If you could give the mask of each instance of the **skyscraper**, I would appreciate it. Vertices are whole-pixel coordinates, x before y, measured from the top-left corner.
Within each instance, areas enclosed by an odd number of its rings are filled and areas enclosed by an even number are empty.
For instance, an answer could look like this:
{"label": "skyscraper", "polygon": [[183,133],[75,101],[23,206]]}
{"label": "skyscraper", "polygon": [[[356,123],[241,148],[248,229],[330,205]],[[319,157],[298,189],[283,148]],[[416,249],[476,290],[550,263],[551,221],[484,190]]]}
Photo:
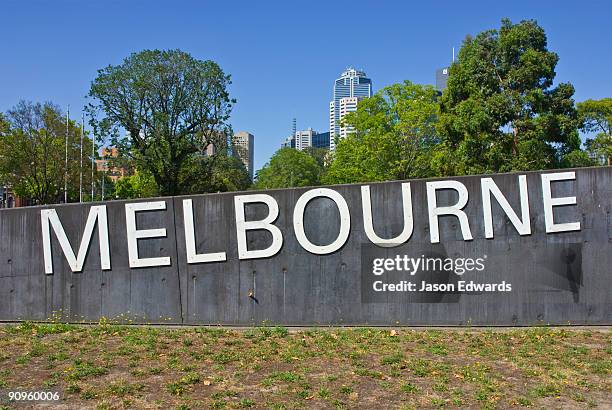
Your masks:
{"label": "skyscraper", "polygon": [[436,89],[441,92],[445,90],[447,86],[447,83],[449,68],[447,67],[439,69],[436,70]]}
{"label": "skyscraper", "polygon": [[241,159],[247,170],[252,181],[253,180],[254,174],[254,136],[248,132],[244,131],[240,131],[234,135],[233,141],[234,147],[234,155]]}
{"label": "skyscraper", "polygon": [[330,134],[329,132],[325,132],[323,133],[317,133],[312,136],[311,146],[317,148],[329,149],[330,147]]}
{"label": "skyscraper", "polygon": [[341,75],[334,83],[333,99],[330,103],[330,150],[335,150],[334,136],[345,138],[351,130],[341,126],[341,121],[345,114],[356,110],[357,104],[360,99],[371,97],[372,93],[372,80],[366,77],[366,73],[349,67]]}

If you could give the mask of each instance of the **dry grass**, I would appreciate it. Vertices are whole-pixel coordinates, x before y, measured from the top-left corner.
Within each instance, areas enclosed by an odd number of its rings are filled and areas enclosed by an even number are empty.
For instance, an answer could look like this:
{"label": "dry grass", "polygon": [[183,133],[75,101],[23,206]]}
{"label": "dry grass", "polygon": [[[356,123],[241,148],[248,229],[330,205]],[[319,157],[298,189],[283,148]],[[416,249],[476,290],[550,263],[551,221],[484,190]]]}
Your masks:
{"label": "dry grass", "polygon": [[[540,408],[611,407],[612,337],[608,330],[537,328],[498,330],[396,330],[363,328],[341,329],[319,329],[290,332],[283,327],[261,327],[238,331],[219,328],[181,328],[124,326],[104,323],[92,327],[54,323],[27,323],[0,327],[0,408],[15,406],[7,401],[7,391],[59,391],[63,400],[47,403],[50,407],[121,408],[377,408],[468,407],[501,408],[528,406]],[[19,407],[36,405],[36,403],[19,403]]]}

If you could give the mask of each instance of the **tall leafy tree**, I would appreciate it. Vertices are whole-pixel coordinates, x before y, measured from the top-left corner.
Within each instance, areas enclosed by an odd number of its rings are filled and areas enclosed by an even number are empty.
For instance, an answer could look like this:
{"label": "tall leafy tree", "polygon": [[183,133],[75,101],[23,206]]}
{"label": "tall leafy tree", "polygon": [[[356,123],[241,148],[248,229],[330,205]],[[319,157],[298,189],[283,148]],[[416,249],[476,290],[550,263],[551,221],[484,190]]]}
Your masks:
{"label": "tall leafy tree", "polygon": [[157,186],[152,176],[144,172],[136,172],[132,175],[120,177],[114,184],[114,197],[118,199],[128,199],[153,197],[158,195]]}
{"label": "tall leafy tree", "polygon": [[[146,50],[131,55],[119,65],[106,67],[98,71],[98,75],[91,85],[89,96],[91,100],[88,109],[94,119],[92,123],[99,134],[111,137],[111,143],[132,158],[138,168],[152,175],[161,195],[174,195],[191,192],[191,187],[203,177],[199,167],[193,167],[194,158],[203,155],[207,146],[224,144],[232,131],[227,122],[234,102],[230,97],[227,88],[231,80],[215,62],[199,60],[180,50]],[[127,130],[128,136],[120,134],[121,129]]]}
{"label": "tall leafy tree", "polygon": [[251,186],[252,182],[249,174],[245,166],[238,156],[225,153],[218,153],[213,156],[195,157],[192,166],[197,168],[196,173],[202,176],[190,186],[189,193],[210,192],[223,192],[245,190]]}
{"label": "tall leafy tree", "polygon": [[603,160],[601,161],[609,166],[612,165],[612,98],[606,98],[598,100],[587,100],[577,104],[579,114],[583,124],[583,130],[596,135],[592,138],[588,138],[585,144],[588,150],[592,155]]}
{"label": "tall leafy tree", "polygon": [[339,141],[324,181],[330,184],[401,179],[432,176],[432,169],[431,165],[439,139],[436,132],[436,126],[440,110],[437,92],[432,86],[419,85],[406,81],[402,84],[396,84],[383,89],[370,98],[360,101],[356,112],[347,114],[344,122],[355,130],[348,137]]}
{"label": "tall leafy tree", "polygon": [[[66,125],[64,115],[58,107],[51,103],[43,104],[22,101],[8,111],[0,132],[0,177],[4,183],[9,184],[18,196],[29,198],[36,204],[62,203],[64,194],[66,135]],[[80,126],[70,119],[68,126],[68,201],[76,201],[79,197],[81,139]],[[83,192],[88,193],[91,180],[90,165],[92,141],[85,134],[83,141],[84,168],[83,173]]]}
{"label": "tall leafy tree", "polygon": [[0,112],[0,137],[4,136],[7,132],[8,133],[10,126],[9,122],[7,121],[3,113]]}
{"label": "tall leafy tree", "polygon": [[255,187],[261,189],[312,186],[320,184],[320,177],[322,172],[322,168],[312,156],[307,153],[291,148],[286,147],[279,150],[272,156],[270,160],[262,169],[257,172]]}
{"label": "tall leafy tree", "polygon": [[574,88],[570,83],[561,83],[554,87],[555,69],[559,58],[556,53],[548,50],[546,33],[533,19],[514,24],[509,19],[503,19],[500,30],[487,30],[474,37],[466,37],[458,56],[458,61],[451,65],[447,87],[443,95],[439,130],[443,137],[444,161],[439,162],[439,173],[464,174],[543,169],[569,165],[567,159],[568,154],[579,149],[581,143],[578,133],[579,121],[573,98]]}
{"label": "tall leafy tree", "polygon": [[310,146],[312,147],[307,147],[302,150],[309,155],[314,158],[318,165],[322,168],[323,170],[329,155],[329,150],[325,148],[314,147]]}

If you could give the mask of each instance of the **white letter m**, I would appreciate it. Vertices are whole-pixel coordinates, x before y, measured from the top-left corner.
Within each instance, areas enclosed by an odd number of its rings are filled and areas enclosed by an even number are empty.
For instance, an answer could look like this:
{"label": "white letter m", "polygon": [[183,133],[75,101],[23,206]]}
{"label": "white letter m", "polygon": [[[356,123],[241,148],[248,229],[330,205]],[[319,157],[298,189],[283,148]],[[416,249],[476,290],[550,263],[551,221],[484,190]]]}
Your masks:
{"label": "white letter m", "polygon": [[96,206],[91,206],[77,255],[76,257],[74,253],[55,209],[47,209],[41,210],[41,220],[43,243],[45,270],[45,274],[53,274],[53,264],[51,247],[50,224],[53,229],[70,267],[73,272],[81,272],[83,267],[86,255],[93,233],[96,222],[98,222],[99,243],[99,247],[101,266],[102,271],[111,269],[107,219],[106,205],[98,205]]}

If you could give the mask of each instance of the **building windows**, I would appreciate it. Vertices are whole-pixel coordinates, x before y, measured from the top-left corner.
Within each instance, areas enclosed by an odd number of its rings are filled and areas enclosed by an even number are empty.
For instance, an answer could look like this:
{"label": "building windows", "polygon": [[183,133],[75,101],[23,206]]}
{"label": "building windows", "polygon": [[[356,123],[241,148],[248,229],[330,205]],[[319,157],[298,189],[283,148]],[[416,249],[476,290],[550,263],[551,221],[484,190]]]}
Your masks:
{"label": "building windows", "polygon": [[372,93],[371,79],[367,78],[365,72],[349,68],[342,73],[340,78],[335,81],[334,85],[333,100],[330,104],[330,150],[335,150],[334,136],[346,137],[352,130],[348,127],[342,127],[342,119],[346,113],[355,111],[359,100],[365,98],[371,97]]}

